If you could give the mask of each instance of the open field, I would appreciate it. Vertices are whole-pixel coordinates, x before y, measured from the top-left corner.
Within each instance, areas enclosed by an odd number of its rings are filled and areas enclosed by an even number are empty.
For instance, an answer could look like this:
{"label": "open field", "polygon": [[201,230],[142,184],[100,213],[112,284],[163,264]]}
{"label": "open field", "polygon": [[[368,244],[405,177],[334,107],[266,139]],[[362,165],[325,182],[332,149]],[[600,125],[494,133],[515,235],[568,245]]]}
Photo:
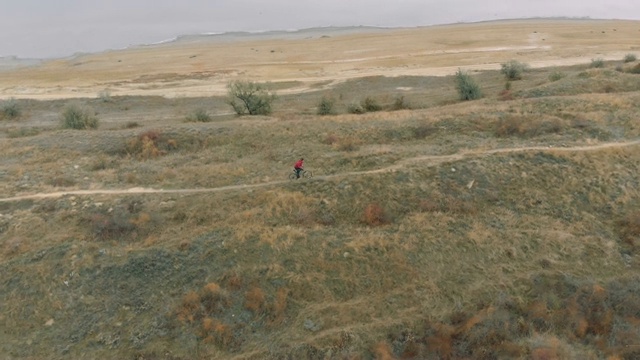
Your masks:
{"label": "open field", "polygon": [[[45,62],[41,66],[0,72],[0,96],[16,99],[0,102],[5,110],[0,120],[0,359],[640,359],[640,80],[638,59],[624,61],[625,55],[639,53],[640,22],[606,21],[531,20],[445,26],[407,30],[372,30],[323,36],[320,30],[288,39],[251,37],[226,40],[193,37],[175,43]],[[236,78],[269,82],[278,95],[270,116],[235,116],[225,99],[226,83]],[[100,126],[90,130],[60,129],[60,115],[70,103],[94,109]],[[482,99],[459,101],[452,72],[464,67],[482,89]],[[520,80],[506,82],[499,66],[512,58],[531,65]],[[315,177],[296,181],[287,180],[294,161],[302,156]],[[383,110],[351,115],[347,109],[369,97]],[[316,115],[321,98],[334,98],[336,115]],[[212,115],[209,122],[184,121],[199,108]]]}

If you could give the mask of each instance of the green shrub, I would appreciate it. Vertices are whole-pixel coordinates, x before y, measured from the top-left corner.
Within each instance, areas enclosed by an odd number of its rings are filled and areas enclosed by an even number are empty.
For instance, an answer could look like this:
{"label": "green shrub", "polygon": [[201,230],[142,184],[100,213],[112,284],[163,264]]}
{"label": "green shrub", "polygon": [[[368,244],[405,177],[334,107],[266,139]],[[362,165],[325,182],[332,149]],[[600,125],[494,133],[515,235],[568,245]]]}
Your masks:
{"label": "green shrub", "polygon": [[238,115],[243,115],[247,114],[252,115],[269,115],[272,111],[272,104],[276,97],[275,93],[271,92],[265,85],[249,81],[233,81],[228,84],[229,103]]}
{"label": "green shrub", "polygon": [[589,65],[593,68],[603,68],[605,64],[604,59],[601,58],[591,59],[591,65]]}
{"label": "green shrub", "polygon": [[458,70],[455,75],[456,86],[459,96],[460,100],[473,100],[478,99],[482,97],[481,91],[479,87],[475,82],[471,76],[461,70]]}
{"label": "green shrub", "polygon": [[335,100],[332,98],[323,97],[318,105],[317,115],[331,115],[335,114],[335,108],[334,110]]}
{"label": "green shrub", "polygon": [[634,62],[637,60],[637,56],[635,54],[631,53],[626,55],[625,56],[623,60],[625,63]]}
{"label": "green shrub", "polygon": [[94,129],[98,127],[98,120],[95,114],[95,111],[87,107],[83,107],[76,105],[67,105],[63,111],[61,117],[61,122],[62,128],[75,129],[81,130],[82,129]]}
{"label": "green shrub", "polygon": [[566,74],[562,72],[558,71],[553,71],[549,76],[549,80],[553,82],[560,80],[566,76]]}
{"label": "green shrub", "polygon": [[528,65],[514,60],[510,60],[509,62],[501,64],[501,73],[504,74],[507,80],[520,80],[524,71],[528,70]]}
{"label": "green shrub", "polygon": [[367,112],[374,112],[382,110],[382,108],[375,99],[374,99],[370,97],[366,97],[362,103],[362,108]]}
{"label": "green shrub", "polygon": [[21,110],[18,104],[15,99],[11,98],[11,99],[4,101],[1,108],[2,117],[8,119],[14,119],[20,117],[21,113]]}
{"label": "green shrub", "polygon": [[202,109],[197,109],[192,113],[188,115],[187,114],[186,121],[189,122],[209,122],[213,119],[211,117],[206,110]]}

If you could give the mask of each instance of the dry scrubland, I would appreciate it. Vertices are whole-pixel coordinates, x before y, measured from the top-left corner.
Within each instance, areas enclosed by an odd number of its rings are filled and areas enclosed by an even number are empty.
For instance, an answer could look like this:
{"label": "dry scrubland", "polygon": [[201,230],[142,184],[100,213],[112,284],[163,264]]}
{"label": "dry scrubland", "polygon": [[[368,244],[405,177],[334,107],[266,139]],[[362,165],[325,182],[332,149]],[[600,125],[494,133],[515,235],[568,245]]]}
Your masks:
{"label": "dry scrubland", "polygon": [[[485,96],[478,101],[458,102],[453,77],[404,76],[355,78],[316,91],[279,95],[272,116],[214,116],[210,122],[184,122],[198,108],[217,114],[230,110],[223,97],[179,98],[112,96],[74,100],[95,110],[99,123],[98,130],[60,130],[58,118],[69,100],[14,100],[19,114],[1,119],[0,197],[60,191],[142,188],[201,189],[247,184],[255,187],[193,194],[176,193],[67,195],[54,198],[0,201],[0,350],[3,358],[234,359],[636,359],[640,357],[640,177],[640,80],[638,60],[623,62],[622,60],[529,70],[506,91],[504,76],[496,70],[472,74]],[[285,182],[293,160],[303,155],[315,177],[309,180]],[[384,110],[348,115],[347,107],[370,96]],[[321,97],[335,98],[337,116],[314,115]],[[389,110],[401,94],[411,109]]]}

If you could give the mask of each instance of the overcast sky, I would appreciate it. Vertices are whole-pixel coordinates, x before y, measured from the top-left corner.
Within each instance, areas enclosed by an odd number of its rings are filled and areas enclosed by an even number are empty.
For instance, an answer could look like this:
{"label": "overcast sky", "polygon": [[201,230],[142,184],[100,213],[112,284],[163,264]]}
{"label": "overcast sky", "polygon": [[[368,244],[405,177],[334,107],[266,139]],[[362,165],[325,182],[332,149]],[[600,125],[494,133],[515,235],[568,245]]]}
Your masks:
{"label": "overcast sky", "polygon": [[514,18],[558,16],[629,19],[640,19],[640,0],[392,0],[153,0],[0,0],[0,56],[14,55],[24,58],[65,57],[77,52],[91,52],[162,41],[179,35],[214,32],[241,31],[286,30],[326,26],[349,26],[364,25],[390,27],[407,27],[449,23]]}

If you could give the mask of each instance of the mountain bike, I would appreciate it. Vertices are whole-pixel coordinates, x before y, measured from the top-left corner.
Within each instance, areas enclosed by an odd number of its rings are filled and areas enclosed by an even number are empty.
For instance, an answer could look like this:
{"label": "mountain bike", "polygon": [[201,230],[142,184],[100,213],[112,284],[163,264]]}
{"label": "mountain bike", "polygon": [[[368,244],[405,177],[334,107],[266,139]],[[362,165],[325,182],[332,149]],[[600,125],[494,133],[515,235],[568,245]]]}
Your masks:
{"label": "mountain bike", "polygon": [[[300,178],[311,178],[313,175],[311,171],[306,170],[302,170],[300,173]],[[289,180],[296,180],[297,178],[295,169],[288,175]]]}

